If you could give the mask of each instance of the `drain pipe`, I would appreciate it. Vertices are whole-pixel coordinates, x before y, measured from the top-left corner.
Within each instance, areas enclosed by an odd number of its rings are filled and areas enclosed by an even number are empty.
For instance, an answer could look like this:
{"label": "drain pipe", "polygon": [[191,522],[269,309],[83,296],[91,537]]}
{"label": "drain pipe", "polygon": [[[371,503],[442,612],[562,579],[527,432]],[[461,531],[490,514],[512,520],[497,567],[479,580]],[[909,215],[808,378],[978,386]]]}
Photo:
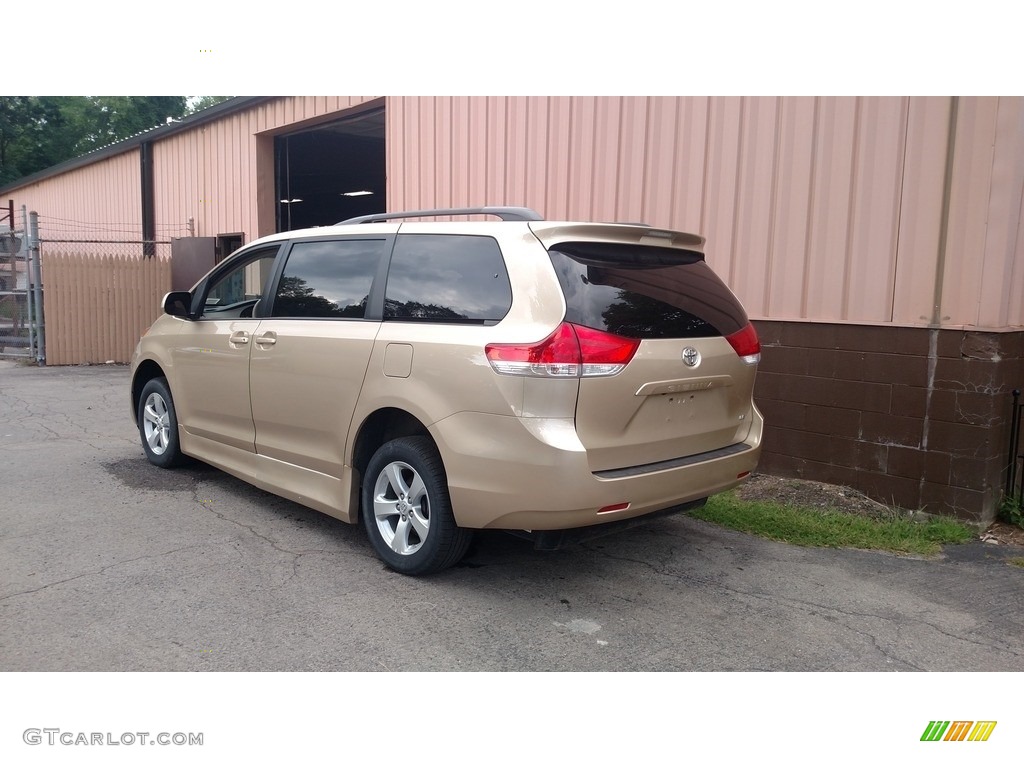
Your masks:
{"label": "drain pipe", "polygon": [[[943,186],[943,191],[932,310],[929,326],[929,338],[927,384],[924,419],[922,427],[921,450],[927,453],[929,440],[931,404],[934,391],[934,382],[938,358],[938,343],[942,320],[942,300],[945,273],[955,150],[958,115],[959,97],[953,96],[950,103],[947,146]],[[919,491],[923,491],[924,477],[922,477],[919,484]]]}
{"label": "drain pipe", "polygon": [[144,141],[140,146],[140,167],[141,211],[143,251],[144,258],[150,258],[156,255],[155,200],[153,146],[151,141]]}
{"label": "drain pipe", "polygon": [[930,409],[934,386],[934,380],[938,357],[937,351],[939,334],[942,322],[942,299],[944,284],[950,217],[959,97],[952,96],[950,106],[947,148],[944,174],[943,191],[932,310],[930,321],[926,402],[922,433],[921,449],[927,452],[930,422]]}
{"label": "drain pipe", "polygon": [[936,329],[941,326],[942,319],[941,310],[949,226],[950,211],[958,114],[959,97],[953,96],[951,102],[948,131],[949,135],[947,146],[940,225],[936,272],[931,321],[930,325]]}
{"label": "drain pipe", "polygon": [[1019,454],[1019,440],[1020,436],[1019,427],[1021,408],[1020,402],[1021,390],[1016,388],[1012,392],[1013,399],[1010,432],[1010,442],[1006,478],[1006,488],[1004,492],[1004,497],[1011,498],[1015,495],[1018,452]]}

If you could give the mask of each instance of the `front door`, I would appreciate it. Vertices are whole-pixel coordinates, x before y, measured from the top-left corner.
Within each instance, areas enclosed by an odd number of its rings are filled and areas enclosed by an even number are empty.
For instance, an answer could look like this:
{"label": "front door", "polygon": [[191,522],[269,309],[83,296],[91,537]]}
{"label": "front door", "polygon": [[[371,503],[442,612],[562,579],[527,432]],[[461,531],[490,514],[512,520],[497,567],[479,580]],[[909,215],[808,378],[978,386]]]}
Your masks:
{"label": "front door", "polygon": [[252,314],[271,275],[278,247],[262,249],[214,278],[205,294],[201,317],[194,321],[185,321],[172,357],[171,385],[179,420],[186,433],[212,440],[251,452],[255,451],[255,433],[250,404],[249,381],[249,360],[253,337],[262,322]]}

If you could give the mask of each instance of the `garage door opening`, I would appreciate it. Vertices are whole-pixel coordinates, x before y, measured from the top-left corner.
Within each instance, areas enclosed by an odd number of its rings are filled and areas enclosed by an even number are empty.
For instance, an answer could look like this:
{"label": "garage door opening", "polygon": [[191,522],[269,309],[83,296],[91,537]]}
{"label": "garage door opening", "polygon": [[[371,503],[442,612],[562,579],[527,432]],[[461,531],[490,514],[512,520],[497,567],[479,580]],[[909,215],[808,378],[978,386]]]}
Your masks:
{"label": "garage door opening", "polygon": [[276,230],[280,232],[309,227],[330,225],[351,217],[384,211],[386,206],[385,131],[384,109],[378,109],[351,117],[275,138],[276,198]]}

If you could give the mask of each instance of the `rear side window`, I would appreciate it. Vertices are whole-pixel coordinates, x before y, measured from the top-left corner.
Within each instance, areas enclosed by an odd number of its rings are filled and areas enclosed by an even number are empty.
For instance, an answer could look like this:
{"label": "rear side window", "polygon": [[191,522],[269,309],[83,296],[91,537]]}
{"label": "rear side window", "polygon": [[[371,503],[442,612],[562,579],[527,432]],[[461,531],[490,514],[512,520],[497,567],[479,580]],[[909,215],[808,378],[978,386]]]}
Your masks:
{"label": "rear side window", "polygon": [[511,307],[512,295],[507,271],[497,242],[492,237],[465,235],[429,235],[411,234],[398,236],[389,268],[384,307],[384,320],[417,321],[484,324],[496,322],[503,318]]}
{"label": "rear side window", "polygon": [[385,249],[385,240],[326,240],[295,243],[290,250],[274,299],[272,315],[276,317],[305,318],[338,318],[359,319],[365,317],[368,298],[375,274]]}
{"label": "rear side window", "polygon": [[701,253],[671,248],[612,243],[560,243],[550,249],[549,254],[565,296],[567,307],[566,321],[632,338],[687,338],[729,335],[747,326],[747,316],[737,299],[705,262]]}

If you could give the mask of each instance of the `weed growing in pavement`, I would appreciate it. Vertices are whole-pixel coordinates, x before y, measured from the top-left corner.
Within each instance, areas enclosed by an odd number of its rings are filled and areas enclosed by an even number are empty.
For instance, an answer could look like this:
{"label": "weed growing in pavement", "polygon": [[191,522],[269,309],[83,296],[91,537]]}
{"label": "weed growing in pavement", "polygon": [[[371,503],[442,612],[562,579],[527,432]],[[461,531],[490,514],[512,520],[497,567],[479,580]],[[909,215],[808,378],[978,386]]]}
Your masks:
{"label": "weed growing in pavement", "polygon": [[1024,502],[1020,496],[1015,495],[1005,498],[999,507],[998,517],[1001,521],[1024,528]]}

